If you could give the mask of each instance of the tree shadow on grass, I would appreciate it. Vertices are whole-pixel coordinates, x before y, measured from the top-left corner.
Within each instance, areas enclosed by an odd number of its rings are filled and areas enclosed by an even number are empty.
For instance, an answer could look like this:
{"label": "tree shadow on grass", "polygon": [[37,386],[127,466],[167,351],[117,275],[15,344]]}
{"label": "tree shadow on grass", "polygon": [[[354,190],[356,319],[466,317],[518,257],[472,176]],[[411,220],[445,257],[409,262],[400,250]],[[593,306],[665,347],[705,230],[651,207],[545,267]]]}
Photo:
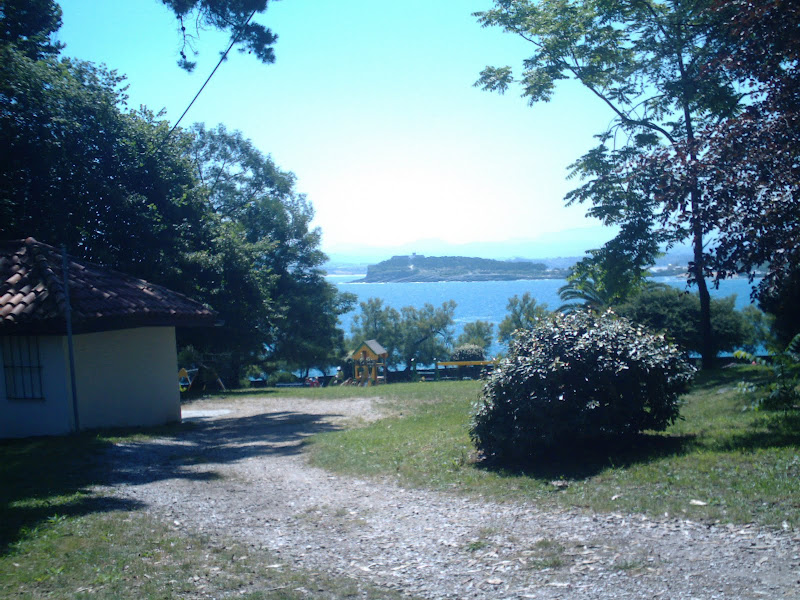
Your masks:
{"label": "tree shadow on grass", "polygon": [[762,413],[762,417],[753,428],[747,431],[734,433],[720,441],[719,445],[726,450],[752,451],[760,449],[775,448],[800,447],[800,411]]}
{"label": "tree shadow on grass", "polygon": [[478,461],[476,467],[507,476],[526,476],[549,481],[553,479],[567,479],[578,480],[590,478],[609,468],[626,468],[659,460],[663,458],[685,456],[699,449],[727,452],[748,452],[762,449],[796,447],[800,446],[800,412],[765,414],[761,421],[748,430],[733,431],[727,435],[709,438],[696,434],[675,435],[641,434],[627,439],[565,444],[559,448],[543,450],[527,458],[509,461],[500,461],[489,458]]}
{"label": "tree shadow on grass", "polygon": [[320,432],[338,429],[330,420],[336,416],[283,411],[245,416],[199,419],[173,426],[145,429],[97,431],[62,437],[38,438],[0,442],[0,556],[7,554],[13,544],[54,516],[78,516],[101,512],[138,510],[146,507],[142,503],[115,497],[101,486],[118,485],[140,485],[168,479],[180,479],[211,483],[221,477],[215,467],[259,456],[291,456],[300,453],[306,438]]}
{"label": "tree shadow on grass", "polygon": [[94,435],[84,435],[55,438],[42,438],[0,442],[0,556],[6,554],[13,543],[54,516],[78,516],[91,513],[134,510],[141,507],[139,503],[96,494],[90,489],[103,478],[98,471],[96,459],[110,444],[101,440]]}
{"label": "tree shadow on grass", "polygon": [[697,446],[697,437],[693,435],[672,436],[653,434],[640,434],[621,441],[617,440],[596,440],[590,443],[570,443],[558,448],[542,450],[527,458],[508,461],[501,461],[489,458],[479,461],[475,466],[508,477],[523,476],[546,480],[561,479],[578,480],[591,478],[609,467],[624,468],[651,462],[666,457],[686,455]]}

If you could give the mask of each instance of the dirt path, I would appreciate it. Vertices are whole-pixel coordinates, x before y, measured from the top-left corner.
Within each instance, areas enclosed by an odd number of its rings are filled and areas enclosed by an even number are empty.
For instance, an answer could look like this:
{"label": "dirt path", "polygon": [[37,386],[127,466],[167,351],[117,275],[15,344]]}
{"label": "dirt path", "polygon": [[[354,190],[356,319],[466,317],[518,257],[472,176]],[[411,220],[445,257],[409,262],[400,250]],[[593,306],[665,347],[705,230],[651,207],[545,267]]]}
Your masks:
{"label": "dirt path", "polygon": [[300,445],[308,435],[340,427],[352,418],[374,419],[380,415],[369,399],[331,401],[262,398],[231,403],[217,400],[194,404],[183,414],[198,425],[178,438],[115,446],[109,455],[115,495],[142,503],[149,510],[193,531],[220,538],[234,538],[278,554],[288,566],[363,578],[373,583],[427,598],[662,599],[800,599],[800,535],[796,532],[778,532],[751,526],[711,526],[687,521],[616,514],[594,515],[575,511],[543,512],[521,503],[498,504],[425,491],[402,489],[392,482],[363,481],[333,475],[307,465]]}

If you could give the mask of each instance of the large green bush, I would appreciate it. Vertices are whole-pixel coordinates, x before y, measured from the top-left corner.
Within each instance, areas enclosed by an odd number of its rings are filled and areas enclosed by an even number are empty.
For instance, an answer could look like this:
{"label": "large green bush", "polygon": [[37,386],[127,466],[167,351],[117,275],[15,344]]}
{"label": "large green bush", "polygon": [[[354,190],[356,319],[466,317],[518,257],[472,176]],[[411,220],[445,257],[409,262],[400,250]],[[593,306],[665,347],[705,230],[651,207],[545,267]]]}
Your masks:
{"label": "large green bush", "polygon": [[470,433],[475,444],[485,457],[503,460],[524,460],[544,450],[628,436],[644,430],[663,430],[678,417],[679,395],[687,390],[695,369],[685,361],[680,350],[666,341],[662,335],[655,335],[610,312],[600,316],[579,312],[566,315],[556,315],[516,334],[510,346],[507,358],[498,365],[484,386],[482,398],[473,415]]}

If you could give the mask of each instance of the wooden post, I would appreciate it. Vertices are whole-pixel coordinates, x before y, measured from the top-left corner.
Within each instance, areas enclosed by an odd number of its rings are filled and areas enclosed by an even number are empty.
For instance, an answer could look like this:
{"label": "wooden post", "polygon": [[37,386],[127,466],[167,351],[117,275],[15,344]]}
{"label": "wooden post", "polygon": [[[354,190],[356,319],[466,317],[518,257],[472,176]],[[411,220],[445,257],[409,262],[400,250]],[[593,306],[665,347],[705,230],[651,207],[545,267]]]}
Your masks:
{"label": "wooden post", "polygon": [[62,246],[62,261],[63,283],[65,299],[65,314],[70,376],[73,414],[75,427],[75,432],[80,432],[79,410],[77,392],[73,338],[69,285],[68,264],[68,259],[65,246]]}

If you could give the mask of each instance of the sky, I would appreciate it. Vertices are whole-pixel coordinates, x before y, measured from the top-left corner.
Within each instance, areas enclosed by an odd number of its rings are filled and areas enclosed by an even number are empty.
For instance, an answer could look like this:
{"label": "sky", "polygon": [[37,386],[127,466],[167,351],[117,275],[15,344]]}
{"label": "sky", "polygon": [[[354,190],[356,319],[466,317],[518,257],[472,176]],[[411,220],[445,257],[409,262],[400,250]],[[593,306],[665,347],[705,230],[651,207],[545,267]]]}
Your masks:
{"label": "sky", "polygon": [[[587,249],[613,234],[585,216],[586,206],[565,207],[562,197],[579,182],[567,181],[568,165],[594,145],[593,135],[605,129],[612,116],[599,101],[574,83],[562,84],[552,101],[530,107],[517,88],[502,96],[472,86],[486,65],[518,67],[531,52],[531,44],[497,29],[483,29],[471,13],[491,8],[491,0],[407,0],[399,3],[374,0],[279,0],[255,19],[277,32],[276,63],[267,66],[250,55],[231,52],[180,125],[198,122],[240,131],[281,168],[297,175],[296,190],[307,195],[315,210],[314,225],[321,228],[323,250],[340,254],[359,248],[411,248],[421,240],[440,240],[450,244],[528,242],[587,237]],[[129,107],[147,106],[175,123],[229,44],[227,35],[209,30],[199,31],[195,72],[188,74],[176,66],[181,43],[177,19],[157,0],[60,0],[64,22],[57,38],[67,45],[62,54],[103,64],[128,77]]]}

